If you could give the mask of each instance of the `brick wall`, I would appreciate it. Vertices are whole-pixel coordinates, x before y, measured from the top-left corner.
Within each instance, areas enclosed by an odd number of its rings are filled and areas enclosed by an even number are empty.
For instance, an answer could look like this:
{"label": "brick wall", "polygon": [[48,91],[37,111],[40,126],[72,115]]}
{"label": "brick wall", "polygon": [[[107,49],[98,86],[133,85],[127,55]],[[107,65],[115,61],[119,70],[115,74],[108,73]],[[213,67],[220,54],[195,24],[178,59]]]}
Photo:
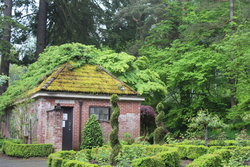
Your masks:
{"label": "brick wall", "polygon": [[[36,101],[37,107],[37,115],[38,119],[37,126],[37,139],[38,143],[53,143],[55,150],[60,150],[62,147],[62,113],[58,112],[45,112],[52,109],[53,109],[55,105],[55,99],[47,99],[41,98]],[[99,106],[108,107],[106,106],[112,107],[111,106],[108,100],[88,100],[74,100],[74,104],[59,103],[63,107],[73,107],[73,149],[78,150],[80,143],[79,133],[83,128],[87,121],[89,117],[89,106]],[[122,139],[124,133],[129,133],[133,138],[140,137],[140,102],[126,101],[120,101],[119,105],[121,112],[119,119],[120,124],[119,127],[119,135]],[[100,122],[103,132],[105,139],[107,140],[109,139],[109,135],[112,129],[109,122]],[[82,120],[82,125],[83,126],[79,127],[80,123],[80,101],[83,101],[81,118]]]}

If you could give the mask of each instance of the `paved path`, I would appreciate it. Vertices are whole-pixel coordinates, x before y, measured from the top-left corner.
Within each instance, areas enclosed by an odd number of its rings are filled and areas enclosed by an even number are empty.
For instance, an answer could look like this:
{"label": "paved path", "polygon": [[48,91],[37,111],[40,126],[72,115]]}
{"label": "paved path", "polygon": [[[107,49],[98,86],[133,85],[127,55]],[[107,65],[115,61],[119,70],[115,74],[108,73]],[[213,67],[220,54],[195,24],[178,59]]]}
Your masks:
{"label": "paved path", "polygon": [[9,157],[5,155],[1,154],[0,155],[0,167],[47,167],[47,159],[45,158],[34,158],[24,159]]}

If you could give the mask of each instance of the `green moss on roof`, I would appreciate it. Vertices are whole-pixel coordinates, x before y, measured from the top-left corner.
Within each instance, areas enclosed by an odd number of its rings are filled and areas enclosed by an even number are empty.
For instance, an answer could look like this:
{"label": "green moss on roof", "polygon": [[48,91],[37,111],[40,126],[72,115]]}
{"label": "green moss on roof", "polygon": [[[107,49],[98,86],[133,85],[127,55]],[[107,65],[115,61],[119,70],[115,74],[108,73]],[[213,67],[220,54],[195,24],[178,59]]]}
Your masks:
{"label": "green moss on roof", "polygon": [[136,95],[137,93],[132,89],[122,82],[117,79],[106,71],[106,70],[101,67],[97,65],[93,65],[85,64],[78,68],[72,67],[72,63],[67,63],[62,66],[56,70],[46,79],[37,87],[30,91],[29,94],[32,94],[39,91],[48,91],[71,92],[75,92],[95,94],[113,94]]}

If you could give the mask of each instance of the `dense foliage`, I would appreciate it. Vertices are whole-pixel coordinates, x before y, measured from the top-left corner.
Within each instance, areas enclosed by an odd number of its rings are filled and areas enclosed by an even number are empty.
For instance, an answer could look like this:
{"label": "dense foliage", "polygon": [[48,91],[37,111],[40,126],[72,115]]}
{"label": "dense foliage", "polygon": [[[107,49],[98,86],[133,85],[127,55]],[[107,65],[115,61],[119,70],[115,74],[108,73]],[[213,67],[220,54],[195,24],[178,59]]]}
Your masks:
{"label": "dense foliage", "polygon": [[110,144],[112,148],[111,154],[110,157],[111,164],[114,165],[117,163],[116,157],[117,157],[120,151],[122,146],[121,145],[119,139],[119,123],[118,119],[120,114],[120,109],[118,105],[119,98],[118,97],[116,94],[113,94],[110,99],[110,103],[112,104],[112,112],[113,110],[111,117],[110,123],[112,128],[112,132],[110,134]]}
{"label": "dense foliage", "polygon": [[249,93],[250,64],[249,45],[249,15],[249,2],[244,0],[240,3],[235,3],[234,18],[233,22],[229,23],[229,1],[210,1],[206,0],[202,1],[195,0],[193,1],[166,1],[167,8],[165,13],[166,19],[154,25],[140,50],[139,55],[147,57],[150,61],[149,67],[160,75],[161,80],[166,84],[167,93],[163,100],[167,117],[166,122],[168,129],[176,135],[184,132],[187,128],[189,118],[194,117],[200,109],[208,109],[208,113],[214,113],[222,117],[225,121],[229,123],[232,129],[240,129],[249,127],[249,121],[244,120],[244,116],[249,118],[249,102],[250,98]]}
{"label": "dense foliage", "polygon": [[67,62],[72,61],[77,62],[74,67],[78,67],[85,63],[92,64],[97,64],[101,65],[106,69],[123,81],[136,88],[138,92],[142,94],[149,95],[147,99],[149,100],[154,97],[152,93],[163,95],[165,91],[164,84],[159,78],[158,74],[146,68],[148,59],[144,58],[136,58],[125,53],[116,53],[111,50],[105,49],[101,50],[97,49],[92,46],[88,46],[77,43],[71,44],[66,44],[59,46],[54,46],[48,47],[44,53],[40,55],[38,61],[29,66],[26,73],[18,80],[11,85],[8,89],[0,98],[0,111],[2,111],[7,107],[11,105],[15,101],[28,95],[27,92],[36,86],[50,74],[61,65]]}
{"label": "dense foliage", "polygon": [[[0,107],[1,111],[34,87],[51,72],[63,63],[72,60],[78,61],[79,65],[87,62],[101,65],[121,80],[134,88],[146,98],[145,104],[155,107],[161,100],[164,104],[165,117],[164,122],[169,131],[176,137],[180,137],[182,133],[186,133],[190,118],[195,117],[200,109],[207,109],[211,113],[219,116],[225,123],[230,124],[225,137],[234,139],[233,133],[242,129],[249,129],[250,123],[250,65],[250,32],[250,4],[249,0],[232,0],[234,4],[233,12],[229,0],[170,0],[139,0],[135,1],[121,0],[113,1],[103,0],[99,1],[85,0],[72,2],[53,0],[49,1],[48,18],[47,45],[60,44],[68,42],[79,42],[87,44],[93,44],[103,49],[99,50],[93,47],[77,44],[66,44],[58,47],[54,46],[50,47],[41,55],[37,62],[29,66],[27,73],[21,77],[21,80],[14,83],[0,99]],[[0,29],[7,22],[12,22],[14,30],[12,41],[19,44],[26,40],[30,31],[36,33],[35,14],[25,15],[25,9],[37,12],[33,1],[19,1],[14,4],[15,21],[4,18],[0,22]],[[23,62],[27,59],[37,60],[32,55],[32,47],[20,47],[24,50],[27,48],[27,52],[21,53],[19,57],[17,52],[12,50],[10,56],[15,59],[24,57]],[[104,47],[112,48],[116,51],[125,51],[119,54]],[[26,26],[27,30],[20,27],[16,21]],[[229,18],[231,12],[234,16]],[[24,17],[27,19],[19,19]]]}
{"label": "dense foliage", "polygon": [[0,85],[1,85],[6,82],[7,79],[8,81],[8,77],[4,75],[0,75]]}
{"label": "dense foliage", "polygon": [[[194,167],[211,167],[226,166],[230,167],[234,165],[234,167],[238,167],[243,165],[249,158],[250,147],[224,146],[208,147],[204,146],[190,145],[179,143],[173,143],[175,144],[157,145],[143,145],[139,144],[127,145],[123,145],[121,152],[117,158],[117,167],[151,167],[160,166],[179,167],[181,160],[194,160],[187,166]],[[60,151],[50,155],[49,158],[49,166],[53,167],[55,166],[60,167],[64,167],[65,163],[72,163],[73,167],[75,165],[83,166],[94,165],[104,167],[110,167],[109,160],[111,147],[107,145],[102,147],[90,149],[85,149],[77,152],[75,151]],[[96,164],[90,164],[94,162]]]}
{"label": "dense foliage", "polygon": [[193,117],[189,126],[189,128],[192,128],[197,129],[203,131],[204,131],[204,135],[205,145],[208,146],[208,128],[225,128],[226,126],[220,119],[217,115],[215,116],[212,115],[207,112],[209,111],[205,111],[201,110],[202,111],[199,111],[196,117]]}
{"label": "dense foliage", "polygon": [[104,142],[102,130],[98,121],[95,115],[91,115],[89,119],[85,125],[84,130],[83,128],[82,138],[82,142],[80,148],[83,149],[89,149],[94,147],[98,147],[102,146]]}
{"label": "dense foliage", "polygon": [[2,150],[4,154],[15,157],[27,158],[32,157],[46,157],[53,152],[52,144],[17,144],[10,141],[4,141],[4,142],[2,146]]}

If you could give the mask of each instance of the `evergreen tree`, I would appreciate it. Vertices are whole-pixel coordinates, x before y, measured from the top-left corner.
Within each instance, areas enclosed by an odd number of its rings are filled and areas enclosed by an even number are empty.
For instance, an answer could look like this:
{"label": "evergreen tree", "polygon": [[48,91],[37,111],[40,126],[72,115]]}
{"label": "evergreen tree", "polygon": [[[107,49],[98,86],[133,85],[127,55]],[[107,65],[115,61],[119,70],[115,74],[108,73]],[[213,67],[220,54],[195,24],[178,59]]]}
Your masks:
{"label": "evergreen tree", "polygon": [[[1,46],[1,62],[0,75],[4,75],[9,76],[10,57],[10,51],[11,47],[10,43],[11,37],[11,27],[10,20],[12,16],[12,0],[4,0],[4,7],[3,14],[5,19],[9,19],[9,22],[5,22],[5,24],[3,27],[3,32],[2,41],[3,46]],[[7,90],[9,83],[8,85],[8,81],[2,84],[0,88],[0,95],[1,95]]]}
{"label": "evergreen tree", "polygon": [[46,45],[46,34],[47,18],[47,12],[48,4],[47,0],[40,0],[39,3],[38,19],[37,34],[37,40],[36,55],[40,54],[44,49]]}
{"label": "evergreen tree", "polygon": [[163,109],[164,109],[164,105],[161,103],[159,103],[156,108],[156,110],[158,114],[155,120],[156,126],[157,127],[154,132],[154,144],[164,144],[164,138],[166,134],[167,131],[165,127],[164,126],[164,121],[163,123],[165,115]]}
{"label": "evergreen tree", "polygon": [[103,140],[103,135],[102,130],[98,121],[95,115],[91,115],[85,126],[82,134],[82,138],[81,149],[90,149],[96,147],[102,146],[104,141]]}

